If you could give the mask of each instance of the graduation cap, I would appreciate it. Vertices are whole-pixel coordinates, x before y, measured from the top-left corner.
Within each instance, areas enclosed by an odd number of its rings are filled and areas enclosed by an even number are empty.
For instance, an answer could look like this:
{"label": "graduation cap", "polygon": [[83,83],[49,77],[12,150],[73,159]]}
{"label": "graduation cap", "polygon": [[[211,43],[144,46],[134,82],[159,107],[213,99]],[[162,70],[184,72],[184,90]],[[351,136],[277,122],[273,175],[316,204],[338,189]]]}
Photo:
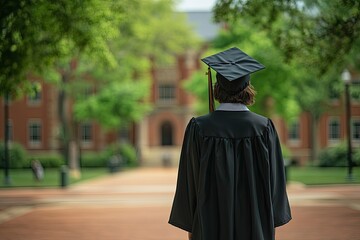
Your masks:
{"label": "graduation cap", "polygon": [[210,112],[214,111],[214,104],[213,95],[212,80],[210,68],[214,69],[217,73],[216,77],[219,85],[226,91],[230,93],[235,93],[241,91],[246,88],[249,84],[250,78],[250,74],[265,68],[266,67],[239,49],[235,47],[229,49],[202,59],[201,59],[204,63],[208,65],[208,71],[207,73],[208,77],[209,99],[209,108]]}

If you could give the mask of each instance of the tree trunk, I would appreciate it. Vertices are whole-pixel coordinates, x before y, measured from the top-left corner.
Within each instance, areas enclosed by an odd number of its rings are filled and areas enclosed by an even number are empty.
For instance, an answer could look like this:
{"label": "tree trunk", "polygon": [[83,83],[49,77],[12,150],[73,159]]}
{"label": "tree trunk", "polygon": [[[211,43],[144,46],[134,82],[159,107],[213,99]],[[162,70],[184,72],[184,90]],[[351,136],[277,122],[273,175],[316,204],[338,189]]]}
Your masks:
{"label": "tree trunk", "polygon": [[62,132],[62,139],[61,137],[62,145],[62,154],[64,158],[66,163],[69,167],[71,175],[76,178],[80,177],[79,165],[78,156],[78,142],[76,139],[76,130],[73,123],[70,113],[69,104],[69,97],[64,87],[70,82],[72,69],[68,70],[63,69],[61,81],[62,81],[62,88],[59,89],[58,102],[58,112],[59,120]]}
{"label": "tree trunk", "polygon": [[[66,165],[69,165],[69,144],[70,134],[68,129],[67,118],[67,104],[66,98],[67,100],[67,95],[64,88],[60,88],[59,90],[58,99],[58,115],[60,124],[61,132],[62,152],[63,157],[65,160]],[[64,74],[62,74],[62,81],[63,85],[66,84],[67,80],[67,76]]]}
{"label": "tree trunk", "polygon": [[70,150],[71,151],[70,160],[70,168],[72,176],[76,178],[80,178],[81,176],[80,166],[81,150],[79,134],[79,123],[76,121],[72,120],[71,123],[72,135],[71,133],[72,139],[70,144],[72,146]]}
{"label": "tree trunk", "polygon": [[3,158],[4,164],[4,183],[6,186],[10,186],[11,184],[10,176],[9,173],[10,163],[9,144],[9,98],[9,93],[6,93],[4,99],[4,160]]}
{"label": "tree trunk", "polygon": [[311,114],[311,122],[310,137],[311,149],[310,162],[313,163],[317,160],[319,151],[319,145],[318,130],[320,117],[313,113],[309,113]]}

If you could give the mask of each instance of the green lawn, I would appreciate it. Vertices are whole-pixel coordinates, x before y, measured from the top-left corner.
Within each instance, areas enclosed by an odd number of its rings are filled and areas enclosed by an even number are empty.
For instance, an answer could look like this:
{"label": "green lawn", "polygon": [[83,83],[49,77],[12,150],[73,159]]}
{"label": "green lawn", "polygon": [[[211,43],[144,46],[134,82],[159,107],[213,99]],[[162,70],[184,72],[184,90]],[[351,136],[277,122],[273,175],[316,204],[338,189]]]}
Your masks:
{"label": "green lawn", "polygon": [[325,184],[346,184],[353,183],[360,184],[360,168],[353,168],[353,173],[354,181],[347,181],[347,172],[348,172],[347,168],[329,168],[307,167],[289,167],[288,173],[289,181],[301,182],[308,185]]}
{"label": "green lawn", "polygon": [[[37,182],[33,176],[31,169],[10,169],[10,173],[11,185],[10,187],[56,187],[60,186],[60,169],[45,169],[45,173],[44,178],[41,182]],[[70,185],[72,183],[105,175],[107,174],[107,168],[88,168],[81,170],[81,178],[77,179],[69,178]],[[0,188],[6,187],[4,184],[4,170],[0,168]]]}
{"label": "green lawn", "polygon": [[[289,181],[301,182],[308,185],[325,184],[344,184],[353,183],[360,184],[360,168],[353,168],[354,181],[349,182],[346,178],[347,176],[347,168],[328,168],[306,167],[291,167],[288,171]],[[45,169],[45,178],[41,183],[34,180],[31,169],[10,169],[11,187],[60,187],[60,169]],[[70,179],[70,183],[73,183],[84,180],[94,178],[108,174],[108,170],[105,168],[90,168],[81,170],[81,179]],[[4,173],[3,169],[0,169],[0,188],[4,188]]]}

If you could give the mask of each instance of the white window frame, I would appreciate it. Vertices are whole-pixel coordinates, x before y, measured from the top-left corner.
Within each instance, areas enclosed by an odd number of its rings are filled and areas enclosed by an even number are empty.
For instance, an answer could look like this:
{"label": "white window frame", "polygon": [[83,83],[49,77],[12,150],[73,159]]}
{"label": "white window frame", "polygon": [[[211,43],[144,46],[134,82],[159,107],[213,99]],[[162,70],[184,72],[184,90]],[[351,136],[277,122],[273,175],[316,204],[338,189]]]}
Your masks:
{"label": "white window frame", "polygon": [[[352,142],[360,144],[360,137],[359,139],[355,139],[354,136],[354,130],[355,132],[354,126],[355,122],[356,122],[360,123],[360,117],[354,117],[353,119],[352,117],[351,124],[351,136]],[[360,128],[360,126],[358,127]],[[360,131],[360,129],[358,130]]]}
{"label": "white window frame", "polygon": [[157,99],[158,102],[161,103],[173,103],[175,102],[177,97],[177,93],[176,84],[174,83],[159,83],[157,89],[158,94]]}
{"label": "white window frame", "polygon": [[[90,122],[87,122],[80,124],[80,128],[79,131],[80,135],[80,139],[82,147],[87,148],[92,147],[94,138],[94,125]],[[89,126],[90,128],[90,139],[84,139],[84,128],[85,126]]]}
{"label": "white window frame", "polygon": [[30,96],[28,94],[27,99],[27,104],[30,106],[37,106],[41,105],[43,97],[43,92],[41,89],[35,94],[39,94],[40,97],[35,99],[34,99]]}
{"label": "white window frame", "polygon": [[298,119],[291,124],[296,124],[297,126],[297,138],[291,138],[291,137],[290,134],[291,136],[292,125],[288,126],[288,136],[287,136],[289,144],[293,146],[298,146],[301,142],[301,124],[299,119]]}
{"label": "white window frame", "polygon": [[[328,121],[327,122],[327,136],[328,144],[330,145],[334,145],[338,144],[341,140],[341,122],[339,117],[329,117]],[[332,127],[333,126],[329,125],[336,121],[338,124],[338,138],[332,138],[333,133],[332,132]]]}
{"label": "white window frame", "polygon": [[[43,125],[41,119],[30,119],[28,120],[27,129],[27,139],[29,147],[30,148],[38,148],[42,147],[43,135]],[[40,127],[40,137],[39,141],[34,141],[32,138],[31,133],[32,135],[32,131],[30,128],[32,124],[38,124]]]}

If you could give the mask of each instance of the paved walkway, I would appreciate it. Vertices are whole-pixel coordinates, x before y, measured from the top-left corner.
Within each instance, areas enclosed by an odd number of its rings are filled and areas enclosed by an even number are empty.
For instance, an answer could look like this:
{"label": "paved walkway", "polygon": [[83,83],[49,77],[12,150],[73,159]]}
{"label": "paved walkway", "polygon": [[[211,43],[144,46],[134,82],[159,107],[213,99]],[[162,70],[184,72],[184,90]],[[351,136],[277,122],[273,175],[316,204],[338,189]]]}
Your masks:
{"label": "paved walkway", "polygon": [[[0,190],[0,240],[62,240],[66,239],[87,240],[175,240],[186,239],[186,234],[182,231],[167,224],[176,181],[176,169],[149,169],[143,168],[120,173],[75,185],[68,189],[8,189]],[[288,189],[293,213],[293,221],[277,230],[277,240],[360,240],[360,185],[346,186],[316,187],[306,188],[298,184],[290,184]]]}

